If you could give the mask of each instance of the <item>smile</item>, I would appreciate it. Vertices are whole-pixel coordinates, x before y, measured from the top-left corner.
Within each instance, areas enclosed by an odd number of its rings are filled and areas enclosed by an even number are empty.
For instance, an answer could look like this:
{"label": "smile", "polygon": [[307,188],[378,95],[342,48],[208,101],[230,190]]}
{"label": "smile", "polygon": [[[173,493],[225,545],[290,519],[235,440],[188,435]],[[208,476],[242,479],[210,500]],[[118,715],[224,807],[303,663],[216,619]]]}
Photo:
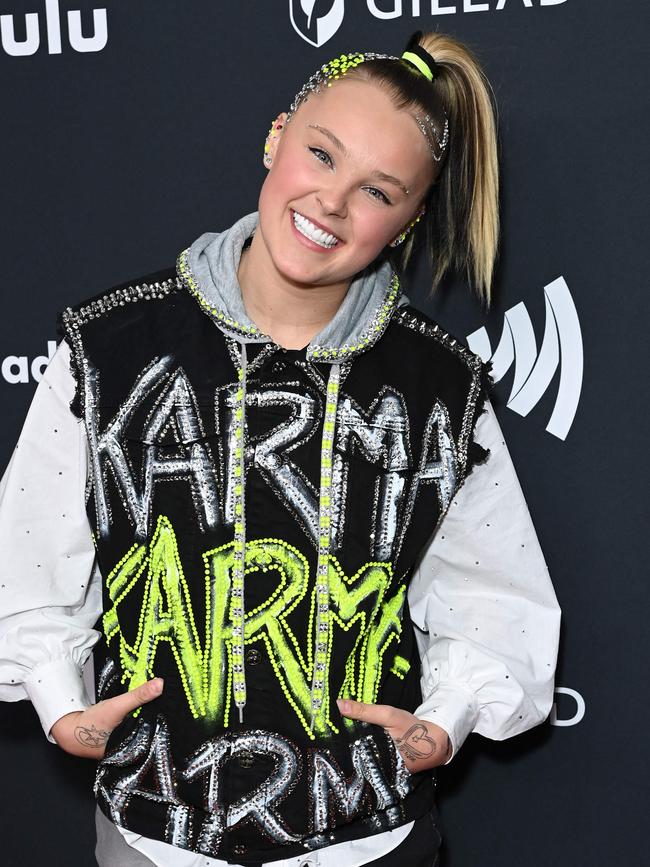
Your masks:
{"label": "smile", "polygon": [[334,247],[339,243],[339,239],[334,235],[322,230],[305,217],[294,210],[292,216],[294,224],[299,233],[314,243],[324,248],[329,249]]}

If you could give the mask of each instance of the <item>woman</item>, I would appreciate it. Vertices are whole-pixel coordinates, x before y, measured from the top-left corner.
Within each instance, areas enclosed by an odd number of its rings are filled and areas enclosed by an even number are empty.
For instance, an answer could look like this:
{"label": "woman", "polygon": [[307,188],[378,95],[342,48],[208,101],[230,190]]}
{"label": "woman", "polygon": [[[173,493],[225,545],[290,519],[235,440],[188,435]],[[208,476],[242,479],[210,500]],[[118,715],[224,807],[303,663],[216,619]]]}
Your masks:
{"label": "woman", "polygon": [[[175,268],[126,284],[62,314],[62,343],[39,388],[5,480],[0,529],[10,551],[3,625],[3,698],[31,698],[49,738],[73,754],[100,759],[96,781],[99,865],[344,864],[437,864],[439,849],[432,770],[452,759],[470,731],[505,739],[545,720],[551,706],[560,609],[487,393],[488,373],[480,359],[407,303],[398,280],[419,234],[425,235],[437,283],[450,266],[465,269],[480,296],[488,302],[498,239],[496,133],[488,85],[472,52],[449,35],[416,33],[402,56],[345,54],[320,69],[273,124],[264,149],[267,176],[255,211],[221,233],[206,233],[180,254]],[[98,703],[85,697],[80,671],[94,644]],[[42,517],[49,522],[35,549],[17,544]],[[91,628],[102,611],[101,636]]]}

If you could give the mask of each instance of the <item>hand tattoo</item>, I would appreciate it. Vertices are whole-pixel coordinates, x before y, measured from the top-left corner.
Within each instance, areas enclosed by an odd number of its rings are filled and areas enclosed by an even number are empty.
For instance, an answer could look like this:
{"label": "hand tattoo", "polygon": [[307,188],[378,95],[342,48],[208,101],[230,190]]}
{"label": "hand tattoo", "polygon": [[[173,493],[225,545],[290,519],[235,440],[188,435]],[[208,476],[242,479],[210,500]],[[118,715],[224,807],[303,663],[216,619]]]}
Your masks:
{"label": "hand tattoo", "polygon": [[82,727],[75,728],[74,734],[77,741],[86,747],[99,748],[105,745],[110,735],[110,731],[99,730],[92,724],[90,728]]}
{"label": "hand tattoo", "polygon": [[425,725],[419,723],[414,725],[405,732],[402,737],[396,739],[395,742],[398,749],[405,757],[414,760],[426,758],[432,755],[437,750],[437,743],[427,733],[427,729]]}

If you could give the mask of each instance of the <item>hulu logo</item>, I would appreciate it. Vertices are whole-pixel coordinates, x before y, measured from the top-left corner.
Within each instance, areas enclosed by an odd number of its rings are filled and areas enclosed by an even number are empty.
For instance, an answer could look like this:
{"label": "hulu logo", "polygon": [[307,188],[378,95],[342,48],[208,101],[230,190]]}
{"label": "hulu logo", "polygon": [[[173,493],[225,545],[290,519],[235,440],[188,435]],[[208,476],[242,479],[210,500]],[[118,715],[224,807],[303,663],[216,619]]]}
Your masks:
{"label": "hulu logo", "polygon": [[[20,28],[17,39],[15,19],[19,16],[11,14],[0,15],[0,34],[2,47],[7,54],[14,57],[30,56],[36,53],[41,46],[43,28],[47,42],[48,54],[62,54],[62,30],[61,13],[59,0],[44,0],[45,10],[44,29],[42,25],[41,16],[38,12],[26,13],[24,17],[24,28]],[[101,51],[106,45],[108,40],[107,17],[107,9],[93,9],[93,34],[84,34],[82,30],[81,10],[67,10],[67,38],[72,49],[81,53]],[[24,32],[26,38],[20,38]]]}

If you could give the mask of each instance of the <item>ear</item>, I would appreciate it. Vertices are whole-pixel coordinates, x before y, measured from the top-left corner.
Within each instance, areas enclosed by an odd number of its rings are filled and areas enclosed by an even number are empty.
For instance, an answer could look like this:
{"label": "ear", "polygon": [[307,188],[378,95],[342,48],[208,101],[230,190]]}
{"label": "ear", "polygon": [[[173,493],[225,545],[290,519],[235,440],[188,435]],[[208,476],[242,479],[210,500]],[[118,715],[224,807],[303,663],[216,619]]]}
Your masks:
{"label": "ear", "polygon": [[389,244],[392,247],[397,246],[404,241],[406,236],[409,232],[424,215],[426,210],[424,204],[421,204],[413,218]]}
{"label": "ear", "polygon": [[273,160],[286,123],[287,112],[281,112],[273,122],[266,139],[264,150],[264,156],[263,161],[266,168],[270,168]]}

